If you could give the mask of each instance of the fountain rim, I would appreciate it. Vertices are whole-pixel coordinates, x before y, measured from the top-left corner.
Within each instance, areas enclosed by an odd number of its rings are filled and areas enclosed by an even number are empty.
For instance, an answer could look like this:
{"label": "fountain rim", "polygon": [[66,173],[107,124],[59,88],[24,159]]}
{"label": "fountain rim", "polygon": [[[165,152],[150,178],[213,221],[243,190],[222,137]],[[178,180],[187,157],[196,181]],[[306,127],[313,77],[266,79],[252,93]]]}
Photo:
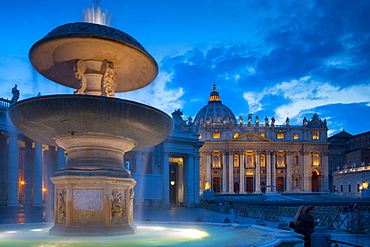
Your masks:
{"label": "fountain rim", "polygon": [[[47,100],[57,100],[61,99],[66,100],[70,99],[81,100],[87,99],[88,100],[92,100],[96,102],[100,101],[106,102],[106,105],[110,105],[115,102],[127,105],[131,105],[135,107],[139,107],[139,108],[148,110],[156,114],[161,116],[167,120],[171,129],[168,134],[172,131],[174,125],[173,120],[170,115],[159,109],[139,102],[119,98],[102,96],[91,95],[71,94],[58,94],[52,95],[39,96],[26,99],[17,102],[9,107],[8,113],[17,108],[29,104],[33,102],[40,102],[45,101],[45,107],[47,107]],[[140,144],[140,145],[135,141],[136,143],[134,148],[131,150],[139,150],[145,148],[149,148],[149,146]],[[55,140],[51,141],[44,144],[55,145]],[[160,143],[154,144],[156,145]]]}
{"label": "fountain rim", "polygon": [[46,99],[59,98],[64,98],[68,97],[77,98],[94,98],[98,100],[113,101],[119,101],[133,105],[137,105],[141,107],[156,111],[161,114],[166,116],[172,119],[168,114],[161,110],[152,106],[146,105],[146,104],[131,100],[124,99],[115,97],[99,96],[95,95],[77,94],[53,94],[51,95],[45,95],[37,96],[21,100],[10,106],[8,109],[9,110],[17,106],[34,101],[38,101]]}
{"label": "fountain rim", "polygon": [[[88,39],[93,38],[120,43],[128,46],[138,51],[143,54],[147,57],[158,67],[158,65],[154,58],[150,55],[140,43],[134,38],[128,34],[118,29],[111,27],[99,24],[84,22],[76,22],[64,24],[55,28],[51,31],[45,36],[32,45],[29,52],[29,57],[31,57],[31,53],[38,47],[43,44],[50,41],[65,38],[86,38]],[[68,25],[94,26],[97,26],[109,30],[113,30],[121,35],[124,35],[128,37],[127,39],[121,39],[117,36],[111,35],[103,35],[99,33],[90,33],[86,31],[84,32],[62,32],[59,34],[54,34],[53,32],[64,27]],[[158,70],[157,73],[158,75]]]}

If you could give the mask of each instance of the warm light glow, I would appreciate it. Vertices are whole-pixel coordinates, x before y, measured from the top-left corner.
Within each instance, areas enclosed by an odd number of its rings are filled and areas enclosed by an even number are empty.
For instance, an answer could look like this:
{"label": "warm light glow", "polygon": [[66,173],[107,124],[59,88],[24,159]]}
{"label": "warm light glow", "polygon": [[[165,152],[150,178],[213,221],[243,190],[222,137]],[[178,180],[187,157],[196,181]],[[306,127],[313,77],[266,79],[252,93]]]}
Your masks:
{"label": "warm light glow", "polygon": [[175,181],[171,181],[170,183],[172,186],[175,185]]}
{"label": "warm light glow", "polygon": [[25,185],[25,181],[21,181],[19,182],[21,185]]}
{"label": "warm light glow", "polygon": [[48,190],[46,188],[42,188],[42,191],[45,192]]}
{"label": "warm light glow", "polygon": [[364,189],[368,189],[368,187],[369,183],[367,182],[363,182],[362,185],[363,190]]}
{"label": "warm light glow", "polygon": [[208,232],[207,234],[206,232],[194,229],[182,229],[181,233],[182,233],[183,236],[191,238],[198,238],[196,239],[202,238],[208,236]]}
{"label": "warm light glow", "polygon": [[239,133],[234,133],[233,137],[234,135],[234,138],[237,138],[239,135]]}
{"label": "warm light glow", "polygon": [[215,139],[219,139],[220,137],[220,133],[213,133],[213,138]]}
{"label": "warm light glow", "polygon": [[283,133],[278,133],[277,135],[277,139],[284,139],[284,137],[285,137]]}

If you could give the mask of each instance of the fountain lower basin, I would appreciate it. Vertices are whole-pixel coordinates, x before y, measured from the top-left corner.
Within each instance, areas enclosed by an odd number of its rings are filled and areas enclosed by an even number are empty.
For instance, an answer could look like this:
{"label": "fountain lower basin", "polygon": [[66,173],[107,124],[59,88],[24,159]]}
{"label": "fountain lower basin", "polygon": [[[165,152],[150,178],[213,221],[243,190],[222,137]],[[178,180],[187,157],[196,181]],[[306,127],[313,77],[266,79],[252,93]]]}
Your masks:
{"label": "fountain lower basin", "polygon": [[[70,238],[53,236],[47,233],[51,225],[45,224],[12,225],[6,229],[0,227],[0,246],[31,246],[35,247],[48,246],[61,246],[65,247],[70,246],[87,246],[91,247],[98,246],[237,246],[241,245],[246,246],[278,246],[287,241],[268,234],[265,231],[256,229],[250,226],[245,226],[215,223],[174,223],[154,222],[150,223],[137,223],[137,229],[134,235],[95,237],[86,237]],[[294,242],[299,243],[300,241],[291,237],[292,241],[290,246],[294,246]],[[21,241],[19,235],[23,236]]]}

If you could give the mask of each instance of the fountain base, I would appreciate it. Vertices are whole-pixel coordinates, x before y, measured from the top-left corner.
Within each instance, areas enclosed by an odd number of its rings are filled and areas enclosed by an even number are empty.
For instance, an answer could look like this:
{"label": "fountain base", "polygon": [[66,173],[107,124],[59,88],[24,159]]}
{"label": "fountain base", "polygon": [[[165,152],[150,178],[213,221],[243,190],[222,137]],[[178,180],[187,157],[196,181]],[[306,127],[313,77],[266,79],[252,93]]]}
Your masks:
{"label": "fountain base", "polygon": [[50,235],[71,236],[105,236],[116,235],[133,234],[136,228],[133,222],[133,198],[134,194],[133,189],[137,182],[132,178],[107,177],[99,176],[58,176],[51,179],[55,186],[54,213],[54,226],[50,230]]}

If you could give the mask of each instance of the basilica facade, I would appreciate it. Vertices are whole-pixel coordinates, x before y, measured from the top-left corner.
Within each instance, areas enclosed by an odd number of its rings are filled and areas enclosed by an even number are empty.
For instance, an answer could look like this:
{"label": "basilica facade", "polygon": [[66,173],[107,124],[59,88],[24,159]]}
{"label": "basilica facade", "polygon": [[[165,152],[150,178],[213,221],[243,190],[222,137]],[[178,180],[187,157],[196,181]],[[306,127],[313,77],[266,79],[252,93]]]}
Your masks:
{"label": "basilica facade", "polygon": [[208,104],[201,109],[196,116],[194,122],[198,129],[199,137],[203,144],[200,150],[201,159],[200,168],[201,191],[210,189],[217,194],[280,193],[327,192],[329,188],[328,179],[329,174],[328,167],[328,152],[327,129],[326,120],[322,121],[316,113],[310,120],[304,118],[299,126],[290,124],[289,117],[284,125],[276,125],[274,118],[265,117],[262,123],[256,115],[253,122],[251,113],[246,123],[241,116],[238,121],[230,109],[222,103],[215,85],[210,95]]}

